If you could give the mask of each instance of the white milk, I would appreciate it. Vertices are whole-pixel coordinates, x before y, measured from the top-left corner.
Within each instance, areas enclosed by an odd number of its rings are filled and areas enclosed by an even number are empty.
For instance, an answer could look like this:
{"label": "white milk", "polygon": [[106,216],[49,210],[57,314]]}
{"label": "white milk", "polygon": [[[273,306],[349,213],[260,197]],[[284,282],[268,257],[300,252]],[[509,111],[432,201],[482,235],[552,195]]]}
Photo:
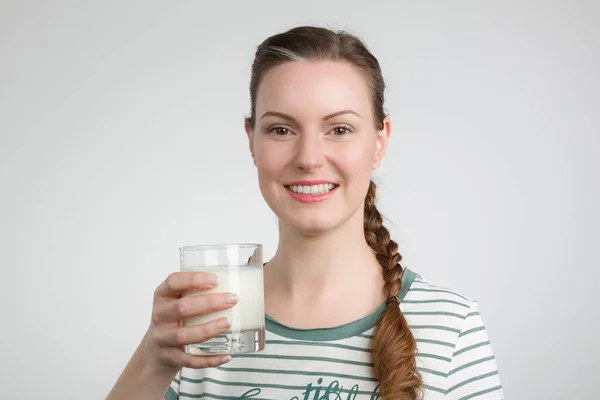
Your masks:
{"label": "white milk", "polygon": [[208,272],[217,275],[219,279],[219,283],[217,287],[208,291],[184,293],[184,297],[194,294],[221,293],[225,292],[237,294],[239,298],[239,302],[231,308],[202,316],[188,318],[184,322],[185,327],[208,322],[226,316],[231,323],[230,332],[239,332],[264,329],[265,320],[264,309],[264,299],[263,268],[258,266],[212,266],[210,267],[199,267],[185,268],[185,271],[198,272]]}

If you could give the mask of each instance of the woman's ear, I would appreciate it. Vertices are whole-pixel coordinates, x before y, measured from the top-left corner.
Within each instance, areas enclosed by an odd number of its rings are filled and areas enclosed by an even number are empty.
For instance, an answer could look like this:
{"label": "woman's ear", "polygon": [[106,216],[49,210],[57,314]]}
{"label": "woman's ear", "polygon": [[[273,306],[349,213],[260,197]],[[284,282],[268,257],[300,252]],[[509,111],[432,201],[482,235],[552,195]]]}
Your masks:
{"label": "woman's ear", "polygon": [[383,121],[383,129],[378,131],[377,130],[376,146],[376,150],[373,161],[372,169],[378,168],[384,155],[387,150],[388,145],[389,137],[391,133],[391,121],[389,117],[385,117]]}
{"label": "woman's ear", "polygon": [[249,148],[254,164],[256,165],[255,159],[254,148],[253,139],[254,133],[250,123],[250,119],[249,118],[245,118],[244,126],[246,131],[249,143]]}

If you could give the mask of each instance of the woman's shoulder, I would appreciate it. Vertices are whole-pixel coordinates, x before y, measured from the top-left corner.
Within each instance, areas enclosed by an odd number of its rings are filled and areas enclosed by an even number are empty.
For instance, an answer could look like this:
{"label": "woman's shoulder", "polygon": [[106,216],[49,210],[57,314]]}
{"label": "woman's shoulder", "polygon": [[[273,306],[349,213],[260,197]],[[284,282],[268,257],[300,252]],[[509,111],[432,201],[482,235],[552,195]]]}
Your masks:
{"label": "woman's shoulder", "polygon": [[407,284],[401,296],[401,309],[415,335],[431,338],[433,336],[444,338],[447,342],[455,343],[463,332],[475,328],[483,329],[483,321],[481,317],[479,304],[476,300],[448,287],[432,283],[417,273],[407,270],[408,278],[403,283]]}
{"label": "woman's shoulder", "polygon": [[491,399],[503,399],[504,395],[492,346],[476,300],[449,288],[432,283],[413,272],[412,278],[401,304],[401,309],[417,342],[419,367],[428,390],[450,395],[454,398],[469,398],[486,395]]}
{"label": "woman's shoulder", "polygon": [[477,306],[477,301],[463,293],[450,287],[441,285],[430,281],[426,279],[420,274],[409,269],[405,269],[406,278],[403,278],[403,286],[406,282],[407,287],[402,290],[402,300],[407,303],[418,304],[453,304],[464,308]]}

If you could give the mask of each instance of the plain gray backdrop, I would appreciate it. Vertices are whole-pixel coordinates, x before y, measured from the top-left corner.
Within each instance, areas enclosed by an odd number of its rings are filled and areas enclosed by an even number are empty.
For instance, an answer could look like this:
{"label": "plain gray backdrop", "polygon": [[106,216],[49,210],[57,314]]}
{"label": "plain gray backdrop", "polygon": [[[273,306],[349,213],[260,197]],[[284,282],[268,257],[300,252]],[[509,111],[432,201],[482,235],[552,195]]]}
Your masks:
{"label": "plain gray backdrop", "polygon": [[2,317],[0,360],[2,399],[104,399],[148,327],[154,288],[171,272],[178,270],[178,248],[183,245],[242,241],[263,242],[267,259],[274,253],[277,237],[276,219],[260,196],[242,121],[249,110],[248,88],[250,67],[256,47],[266,37],[300,24],[313,24],[347,30],[362,37],[380,61],[388,85],[386,107],[394,123],[390,149],[375,177],[380,186],[380,205],[408,266],[437,285],[449,287],[479,301],[492,342],[508,399],[596,399],[600,365],[597,282],[600,277],[600,6],[598,1],[251,1],[247,2],[155,1],[13,1],[0,1],[0,294]]}

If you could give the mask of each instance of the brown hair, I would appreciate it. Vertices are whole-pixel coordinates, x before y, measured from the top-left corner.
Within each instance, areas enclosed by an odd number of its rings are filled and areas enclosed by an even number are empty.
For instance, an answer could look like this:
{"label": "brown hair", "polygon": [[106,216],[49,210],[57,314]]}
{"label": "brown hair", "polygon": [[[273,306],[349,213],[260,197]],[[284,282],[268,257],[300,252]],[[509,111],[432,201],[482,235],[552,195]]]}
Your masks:
{"label": "brown hair", "polygon": [[[383,225],[382,217],[376,207],[376,185],[371,181],[364,204],[364,232],[366,240],[382,267],[388,299],[386,307],[378,322],[378,326],[373,341],[373,355],[376,375],[380,383],[379,395],[387,400],[415,400],[421,398],[422,379],[416,367],[416,342],[400,309],[400,302],[397,296],[400,292],[403,269],[399,263],[402,257],[398,252],[398,244],[391,239],[388,231]],[[372,55],[360,38],[343,31],[336,32],[320,27],[302,26],[271,36],[258,46],[252,68],[250,87],[251,113],[246,122],[252,129],[255,123],[256,99],[259,84],[266,71],[275,66],[283,63],[302,59],[309,60],[327,60],[350,63],[364,71],[371,89],[374,120],[377,130],[382,130],[385,113],[383,107],[385,85],[378,60]]]}

